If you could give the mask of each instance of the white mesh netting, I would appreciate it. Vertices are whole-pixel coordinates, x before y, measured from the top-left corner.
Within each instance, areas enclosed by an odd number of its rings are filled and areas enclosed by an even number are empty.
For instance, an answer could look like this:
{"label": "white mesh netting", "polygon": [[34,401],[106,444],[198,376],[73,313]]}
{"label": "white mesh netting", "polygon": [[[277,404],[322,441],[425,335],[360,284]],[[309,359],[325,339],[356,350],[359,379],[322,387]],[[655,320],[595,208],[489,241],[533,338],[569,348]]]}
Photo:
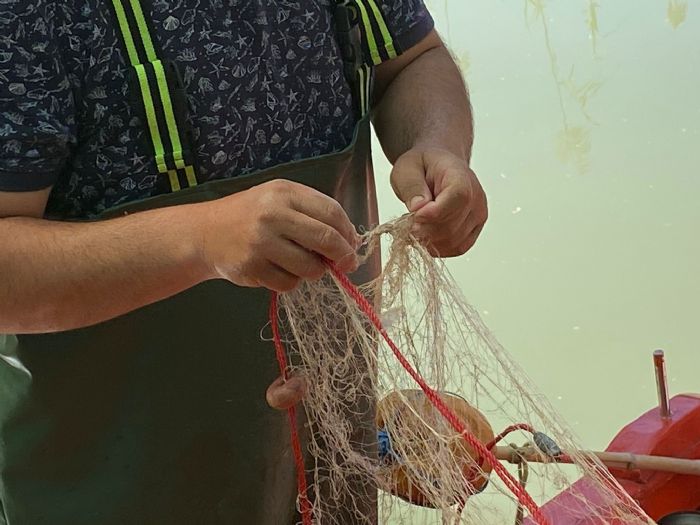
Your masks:
{"label": "white mesh netting", "polygon": [[[475,310],[469,305],[441,260],[433,258],[411,234],[411,216],[405,216],[365,234],[365,252],[378,251],[380,236],[391,243],[381,276],[361,289],[363,296],[369,298],[388,336],[429,387],[426,394],[410,376],[343,278],[331,273],[321,281],[305,283],[294,292],[280,295],[282,330],[294,373],[306,376],[308,391],[303,403],[308,417],[309,451],[314,464],[308,474],[313,523],[323,525],[371,524],[366,501],[379,491],[379,524],[476,524],[547,523],[640,525],[653,523],[622,490],[595,457],[582,451],[575,437],[550,404],[487,329]],[[371,410],[375,416],[378,449],[360,447],[351,415]],[[546,515],[539,515],[531,504],[541,505],[566,488],[570,493],[560,506],[549,504]],[[445,408],[467,431],[464,435],[445,416]],[[510,428],[513,432],[496,444],[493,435]],[[520,483],[527,473],[526,495],[519,492]],[[517,452],[507,444],[515,442],[520,448]],[[443,402],[442,413],[432,405]]]}

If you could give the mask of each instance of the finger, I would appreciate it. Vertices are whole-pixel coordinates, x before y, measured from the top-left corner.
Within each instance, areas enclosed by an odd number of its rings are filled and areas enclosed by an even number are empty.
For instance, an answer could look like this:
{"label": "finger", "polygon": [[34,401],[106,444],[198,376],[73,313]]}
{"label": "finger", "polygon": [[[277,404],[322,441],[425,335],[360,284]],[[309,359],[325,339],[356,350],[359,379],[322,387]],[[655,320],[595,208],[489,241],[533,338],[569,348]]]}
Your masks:
{"label": "finger", "polygon": [[358,246],[360,239],[355,228],[342,207],[336,200],[310,187],[302,186],[299,192],[295,193],[291,203],[293,209],[326,225],[335,230],[347,241],[348,245]]}
{"label": "finger", "polygon": [[277,292],[288,292],[299,286],[300,278],[272,263],[264,263],[261,267],[256,269],[254,274],[257,281],[257,286],[261,286]]}
{"label": "finger", "polygon": [[453,257],[462,255],[472,248],[476,241],[484,225],[484,223],[476,219],[474,215],[470,214],[461,226],[455,230],[453,234],[448,236],[423,236],[422,239],[431,254],[436,257]]}
{"label": "finger", "polygon": [[425,172],[425,166],[423,161],[422,154],[410,152],[400,157],[395,164],[392,170],[390,178],[391,185],[396,195],[406,206],[409,212],[415,212],[432,201],[433,195],[426,181]]}
{"label": "finger", "polygon": [[458,246],[466,239],[473,228],[473,224],[471,224],[471,213],[464,217],[457,217],[453,220],[442,223],[422,223],[416,224],[414,231],[414,235],[425,243],[429,243],[437,247]]}
{"label": "finger", "polygon": [[474,243],[478,235],[478,231],[475,235],[474,232],[477,228],[481,229],[481,226],[476,219],[475,214],[469,214],[464,223],[456,234],[451,239],[448,248],[444,249],[445,257],[453,257],[463,255]]}
{"label": "finger", "polygon": [[286,380],[281,377],[275,380],[268,388],[266,392],[266,399],[270,407],[280,410],[285,410],[290,408],[300,402],[304,397],[306,390],[306,383],[303,377],[293,376]]}
{"label": "finger", "polygon": [[471,198],[470,184],[466,177],[460,173],[456,173],[453,175],[449,175],[444,188],[436,197],[434,201],[427,204],[417,212],[415,218],[416,222],[426,222],[439,223],[444,222],[459,214],[464,216],[468,215]]}
{"label": "finger", "polygon": [[470,250],[475,244],[481,233],[484,227],[484,223],[481,223],[474,228],[469,235],[460,248],[461,255]]}
{"label": "finger", "polygon": [[290,240],[283,239],[268,248],[273,252],[269,256],[270,260],[279,267],[293,275],[301,278],[315,280],[320,279],[327,269],[325,265],[318,255],[306,249]]}
{"label": "finger", "polygon": [[327,224],[302,213],[294,213],[286,217],[282,234],[286,238],[295,242],[305,249],[320,255],[336,263],[340,269],[347,272],[356,270],[358,263],[355,248],[349,244],[348,240],[335,229]]}

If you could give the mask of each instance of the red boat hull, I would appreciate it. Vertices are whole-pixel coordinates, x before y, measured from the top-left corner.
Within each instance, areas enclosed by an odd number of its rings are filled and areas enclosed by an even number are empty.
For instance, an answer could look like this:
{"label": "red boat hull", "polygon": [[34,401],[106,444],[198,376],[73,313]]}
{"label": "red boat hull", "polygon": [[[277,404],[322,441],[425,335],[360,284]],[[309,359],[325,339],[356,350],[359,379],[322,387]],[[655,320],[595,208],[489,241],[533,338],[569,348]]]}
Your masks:
{"label": "red boat hull", "polygon": [[[700,460],[700,395],[685,394],[676,396],[670,400],[671,418],[665,419],[660,417],[658,408],[652,409],[622,429],[609,445],[606,451],[665,456]],[[700,509],[700,476],[680,475],[665,472],[611,469],[613,475],[624,489],[654,521],[674,512]],[[601,505],[595,489],[586,486],[585,480],[581,480],[543,506],[544,513],[553,525],[619,525],[584,517],[591,513],[589,509]],[[580,496],[583,492],[587,496],[582,503]],[[525,523],[535,525],[529,518]]]}

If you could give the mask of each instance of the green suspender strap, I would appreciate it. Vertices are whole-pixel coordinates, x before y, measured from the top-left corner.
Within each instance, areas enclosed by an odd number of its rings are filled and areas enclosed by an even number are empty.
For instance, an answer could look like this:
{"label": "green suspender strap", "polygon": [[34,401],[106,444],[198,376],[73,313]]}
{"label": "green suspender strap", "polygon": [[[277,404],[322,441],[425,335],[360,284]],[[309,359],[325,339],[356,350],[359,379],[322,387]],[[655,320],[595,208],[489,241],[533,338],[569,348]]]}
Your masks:
{"label": "green suspender strap", "polygon": [[392,59],[397,57],[399,50],[396,49],[393,38],[377,0],[354,0],[359,11],[363,36],[363,43],[367,51],[373,65],[378,65],[384,61]]}
{"label": "green suspender strap", "polygon": [[356,72],[358,76],[357,81],[359,85],[359,97],[360,113],[363,118],[371,112],[371,99],[374,69],[366,64],[361,64]]}
{"label": "green suspender strap", "polygon": [[[134,89],[138,94],[146,116],[148,131],[152,142],[158,173],[167,175],[170,190],[174,192],[197,184],[196,173],[191,161],[192,151],[186,147],[189,143],[188,137],[183,133],[184,125],[184,91],[178,88],[179,77],[173,63],[164,63],[158,58],[149,27],[139,0],[112,0],[112,3],[128,59],[135,75]],[[174,105],[174,99],[181,103]]]}
{"label": "green suspender strap", "polygon": [[342,56],[345,63],[345,75],[349,82],[356,86],[355,92],[357,96],[356,106],[361,117],[365,117],[371,110],[371,99],[374,75],[374,67],[386,61],[397,57],[399,52],[380,8],[375,0],[338,0],[335,13],[336,24]]}

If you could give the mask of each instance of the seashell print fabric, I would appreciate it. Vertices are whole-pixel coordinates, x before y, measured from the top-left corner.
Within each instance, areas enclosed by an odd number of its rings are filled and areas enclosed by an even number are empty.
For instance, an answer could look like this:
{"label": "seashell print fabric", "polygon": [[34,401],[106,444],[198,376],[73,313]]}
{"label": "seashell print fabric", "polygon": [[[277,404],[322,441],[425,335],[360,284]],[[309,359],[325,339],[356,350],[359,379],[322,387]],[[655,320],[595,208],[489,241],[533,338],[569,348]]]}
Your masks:
{"label": "seashell print fabric", "polygon": [[[350,142],[355,123],[350,88],[345,80],[332,22],[333,0],[141,0],[151,20],[160,57],[177,62],[185,87],[200,180],[210,180],[234,177],[293,160],[321,155],[342,149]],[[92,0],[57,2],[45,0],[0,0],[0,191],[29,191],[54,185],[46,213],[51,218],[90,218],[113,206],[155,195],[158,175],[139,100],[129,90],[129,69],[108,1]],[[422,0],[377,0],[401,49],[411,47],[430,31],[434,24]]]}

